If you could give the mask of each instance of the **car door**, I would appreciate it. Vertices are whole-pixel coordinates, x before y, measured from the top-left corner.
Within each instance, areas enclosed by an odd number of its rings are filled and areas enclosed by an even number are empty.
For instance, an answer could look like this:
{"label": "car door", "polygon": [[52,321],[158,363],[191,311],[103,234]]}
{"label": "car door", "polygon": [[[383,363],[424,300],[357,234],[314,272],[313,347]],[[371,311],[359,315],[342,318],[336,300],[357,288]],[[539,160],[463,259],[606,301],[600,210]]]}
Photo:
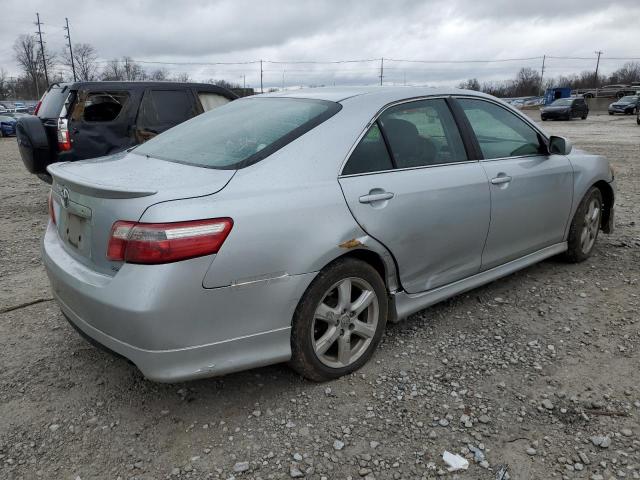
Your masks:
{"label": "car door", "polygon": [[478,161],[470,159],[446,100],[439,98],[400,103],[389,107],[370,126],[348,158],[339,178],[348,205],[355,218],[364,230],[387,247],[397,262],[401,284],[408,293],[427,291],[477,273],[481,265],[481,255],[488,230],[490,210],[490,197],[487,177]]}
{"label": "car door", "polygon": [[458,98],[458,102],[464,112],[477,139],[483,158],[480,163],[485,170],[490,182],[491,200],[491,220],[489,232],[482,258],[482,270],[488,269],[562,241],[570,213],[573,193],[573,170],[567,157],[548,153],[544,137],[529,123],[503,106],[488,100],[473,98]]}
{"label": "car door", "polygon": [[135,111],[131,111],[132,100],[130,91],[111,88],[109,89],[92,89],[80,90],[77,94],[77,100],[73,109],[69,123],[69,128],[73,144],[73,149],[76,159],[83,159],[103,156],[123,150],[131,146],[132,142],[129,126]]}
{"label": "car door", "polygon": [[135,134],[137,142],[141,143],[170,128],[191,118],[197,114],[195,101],[193,95],[190,90],[182,88],[165,89],[157,88],[146,90],[141,102],[136,123]]}

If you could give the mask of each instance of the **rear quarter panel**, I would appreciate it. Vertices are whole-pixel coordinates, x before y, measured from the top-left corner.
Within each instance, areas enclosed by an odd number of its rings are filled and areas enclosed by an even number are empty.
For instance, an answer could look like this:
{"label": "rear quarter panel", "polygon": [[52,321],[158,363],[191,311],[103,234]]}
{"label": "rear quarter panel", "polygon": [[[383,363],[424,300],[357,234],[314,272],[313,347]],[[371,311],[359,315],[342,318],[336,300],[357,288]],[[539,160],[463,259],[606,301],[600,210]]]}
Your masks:
{"label": "rear quarter panel", "polygon": [[217,194],[196,199],[172,201],[154,205],[148,208],[140,220],[146,222],[166,222],[190,219],[222,217],[231,217],[234,221],[233,229],[215,258],[203,281],[204,286],[211,288],[318,271],[333,260],[349,251],[342,243],[356,239],[359,248],[369,248],[384,256],[391,270],[394,262],[386,250],[366,235],[356,222],[348,209],[337,179],[338,173],[345,156],[370,118],[368,114],[354,115],[338,114],[261,162],[238,171],[227,187]]}

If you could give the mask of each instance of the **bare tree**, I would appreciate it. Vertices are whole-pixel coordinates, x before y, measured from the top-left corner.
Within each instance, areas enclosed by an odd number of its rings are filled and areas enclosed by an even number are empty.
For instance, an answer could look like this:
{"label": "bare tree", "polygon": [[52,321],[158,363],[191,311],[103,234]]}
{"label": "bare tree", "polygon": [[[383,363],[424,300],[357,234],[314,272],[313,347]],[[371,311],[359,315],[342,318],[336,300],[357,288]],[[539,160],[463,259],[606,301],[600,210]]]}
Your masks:
{"label": "bare tree", "polygon": [[180,73],[174,77],[174,81],[179,82],[187,83],[192,81],[190,77],[187,73]]}
{"label": "bare tree", "polygon": [[0,101],[9,97],[9,86],[8,75],[5,69],[4,68],[0,68]]}
{"label": "bare tree", "polygon": [[[95,48],[91,45],[87,43],[77,43],[73,45],[73,59],[75,66],[77,80],[82,81],[95,81],[98,77],[97,54]],[[70,69],[72,65],[71,56],[67,48],[63,49],[62,63]]]}
{"label": "bare tree", "polygon": [[640,62],[629,62],[624,64],[621,68],[613,72],[609,78],[609,82],[613,84],[619,83],[622,84],[629,84],[633,82],[640,81]]}
{"label": "bare tree", "polygon": [[113,59],[106,63],[102,70],[101,77],[102,80],[110,81],[119,81],[124,80],[124,71],[120,63],[117,59]]}
{"label": "bare tree", "polygon": [[[23,71],[25,75],[34,87],[33,96],[40,96],[40,92],[46,88],[46,81],[44,78],[43,60],[41,51],[34,36],[22,34],[18,37],[14,43],[13,47],[15,60]],[[44,59],[47,65],[47,69],[52,71],[55,65],[55,57],[51,54],[47,54]]]}
{"label": "bare tree", "polygon": [[126,56],[122,58],[123,68],[125,76],[125,80],[130,81],[135,81],[147,79],[147,75],[144,69],[130,57]]}
{"label": "bare tree", "polygon": [[120,60],[114,59],[108,62],[103,69],[101,76],[102,80],[127,81],[137,81],[146,79],[147,77],[146,71],[138,64],[129,57],[124,57]]}
{"label": "bare tree", "polygon": [[459,88],[464,89],[478,91],[482,90],[479,82],[476,77],[471,79],[468,79],[468,80],[459,84]]}
{"label": "bare tree", "polygon": [[149,75],[149,79],[151,80],[158,81],[168,81],[169,79],[169,72],[166,68],[162,67],[152,71]]}

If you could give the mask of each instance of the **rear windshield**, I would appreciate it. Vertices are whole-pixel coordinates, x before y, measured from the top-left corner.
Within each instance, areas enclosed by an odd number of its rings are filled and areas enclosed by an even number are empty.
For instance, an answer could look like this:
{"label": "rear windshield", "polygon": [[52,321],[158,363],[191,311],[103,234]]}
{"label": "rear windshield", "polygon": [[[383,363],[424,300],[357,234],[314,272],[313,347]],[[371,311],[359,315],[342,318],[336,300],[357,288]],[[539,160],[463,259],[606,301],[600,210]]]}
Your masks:
{"label": "rear windshield", "polygon": [[558,99],[560,100],[556,100],[550,105],[557,106],[567,106],[571,105],[573,100],[571,99]]}
{"label": "rear windshield", "polygon": [[48,119],[59,118],[63,108],[63,106],[70,92],[68,86],[64,85],[63,86],[55,85],[50,88],[50,89],[44,96],[42,103],[38,112],[38,117]]}
{"label": "rear windshield", "polygon": [[321,123],[339,111],[342,107],[337,103],[320,100],[264,97],[246,99],[234,101],[185,122],[157,136],[132,151],[137,154],[145,155],[165,160],[216,169],[236,169],[245,167],[265,158]]}

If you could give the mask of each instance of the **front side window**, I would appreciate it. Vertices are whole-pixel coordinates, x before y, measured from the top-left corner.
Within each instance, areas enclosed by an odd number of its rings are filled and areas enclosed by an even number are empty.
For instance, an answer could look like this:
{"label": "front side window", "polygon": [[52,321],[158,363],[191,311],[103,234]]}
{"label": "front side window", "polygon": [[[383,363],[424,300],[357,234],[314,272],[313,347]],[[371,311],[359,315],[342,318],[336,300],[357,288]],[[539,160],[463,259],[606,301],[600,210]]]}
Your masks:
{"label": "front side window", "polygon": [[342,174],[346,175],[371,172],[388,170],[394,168],[379,127],[377,121],[368,131],[359,143],[352,153],[343,170]]}
{"label": "front side window", "polygon": [[339,104],[330,101],[289,98],[248,98],[234,101],[198,116],[159,135],[133,150],[134,153],[171,161],[210,168],[229,169],[242,168],[265,158],[329,118],[342,108]]}
{"label": "front side window", "polygon": [[181,123],[195,115],[193,104],[190,93],[184,90],[150,90],[145,93],[142,101],[140,107],[138,124],[153,129],[163,129]]}
{"label": "front side window", "polygon": [[518,156],[545,154],[545,150],[538,133],[526,122],[504,108],[484,100],[461,98],[457,100],[464,111],[476,136],[485,159],[493,159]]}
{"label": "front side window", "polygon": [[405,103],[391,107],[380,116],[379,121],[388,141],[391,152],[397,168],[405,168],[434,165],[464,161],[468,160],[462,140],[452,115],[444,99],[434,99]]}

